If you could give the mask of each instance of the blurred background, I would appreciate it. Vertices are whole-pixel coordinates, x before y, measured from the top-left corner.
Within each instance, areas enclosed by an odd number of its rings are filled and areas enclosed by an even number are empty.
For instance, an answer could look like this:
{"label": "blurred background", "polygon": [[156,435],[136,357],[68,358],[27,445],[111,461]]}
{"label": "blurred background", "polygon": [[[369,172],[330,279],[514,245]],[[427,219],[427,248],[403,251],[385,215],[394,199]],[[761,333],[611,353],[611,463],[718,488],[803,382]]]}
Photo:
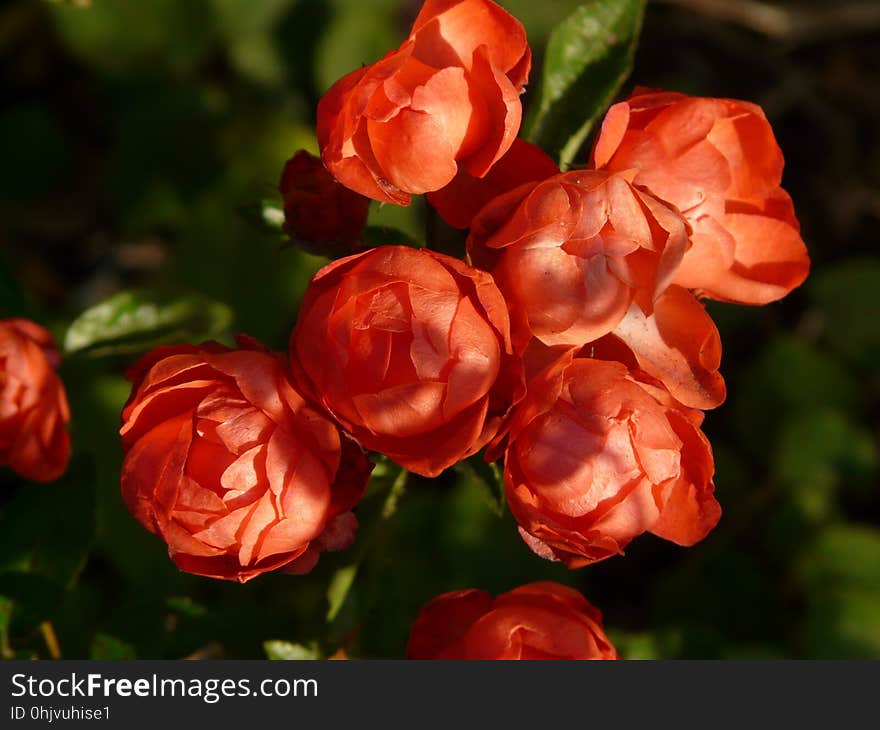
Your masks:
{"label": "blurred background", "polygon": [[[574,585],[602,610],[612,639],[628,658],[880,658],[880,493],[878,489],[878,428],[880,424],[880,66],[880,2],[669,0],[650,4],[629,88],[636,84],[757,101],[770,117],[787,161],[784,184],[794,198],[814,267],[808,282],[782,302],[761,308],[709,304],[723,337],[729,398],[704,424],[715,451],[717,496],[725,511],[719,527],[699,546],[686,550],[647,535],[633,542],[625,556],[574,572],[535,557],[520,540],[509,513],[499,518],[476,481],[450,473],[434,481],[412,478],[394,516],[374,530],[346,600],[339,604],[352,554],[326,555],[308,577],[268,575],[241,586],[180,574],[167,558],[165,546],[131,519],[119,498],[119,411],[130,390],[121,375],[136,353],[106,355],[85,351],[67,357],[61,371],[71,400],[74,459],[68,474],[52,486],[29,485],[0,470],[0,654],[5,657],[121,658],[260,657],[271,655],[330,654],[342,645],[354,657],[402,658],[409,629],[422,603],[447,590],[474,586],[498,593],[533,580],[552,579]],[[90,0],[11,0],[0,5],[0,316],[28,316],[49,326],[62,343],[68,326],[83,310],[129,287],[147,287],[193,298],[197,328],[244,331],[283,351],[309,276],[326,261],[293,250],[260,222],[260,203],[273,199],[283,162],[301,147],[316,150],[313,130],[316,99],[340,76],[400,44],[421,3],[398,0]],[[551,29],[577,6],[576,0],[507,0],[501,3],[523,21],[536,54],[531,87],[538,86],[542,50]],[[424,213],[420,200],[409,209],[373,205],[370,221],[423,237]]]}

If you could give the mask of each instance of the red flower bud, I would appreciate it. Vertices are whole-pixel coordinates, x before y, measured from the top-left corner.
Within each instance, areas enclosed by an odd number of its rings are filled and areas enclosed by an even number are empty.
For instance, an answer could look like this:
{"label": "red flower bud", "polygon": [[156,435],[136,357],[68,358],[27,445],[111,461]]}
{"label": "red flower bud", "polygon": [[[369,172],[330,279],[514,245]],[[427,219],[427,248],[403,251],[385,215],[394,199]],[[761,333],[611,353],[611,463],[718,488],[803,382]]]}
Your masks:
{"label": "red flower bud", "polygon": [[285,223],[284,230],[294,241],[310,252],[334,258],[352,253],[361,241],[369,210],[369,200],[338,183],[324,167],[320,159],[301,149],[285,165],[278,188],[284,200]]}

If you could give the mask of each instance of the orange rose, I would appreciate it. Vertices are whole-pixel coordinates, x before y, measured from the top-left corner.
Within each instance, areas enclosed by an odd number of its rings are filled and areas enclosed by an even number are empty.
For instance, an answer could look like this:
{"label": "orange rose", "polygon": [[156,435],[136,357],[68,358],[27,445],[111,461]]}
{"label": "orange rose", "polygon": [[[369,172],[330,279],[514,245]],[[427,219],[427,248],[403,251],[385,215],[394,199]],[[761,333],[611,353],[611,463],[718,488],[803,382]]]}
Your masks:
{"label": "orange rose", "polygon": [[610,107],[593,150],[593,165],[599,169],[636,171],[634,182],[681,210],[693,229],[691,246],[674,281],[709,298],[748,304],[762,304],[779,299],[803,282],[809,270],[809,259],[789,195],[780,187],[784,160],[762,108],[745,101],[692,97],[681,94],[638,89],[630,99]]}
{"label": "orange rose", "polygon": [[422,609],[411,631],[407,651],[408,659],[469,660],[616,660],[619,656],[605,634],[600,611],[587,602],[580,593],[566,586],[552,582],[536,582],[518,588],[497,597],[494,601],[487,592],[473,589],[450,592],[434,599]]}
{"label": "orange rose", "polygon": [[286,362],[247,337],[238,337],[238,351],[216,343],[162,347],[149,353],[126,373],[133,384],[133,393],[123,412],[122,440],[125,457],[122,469],[122,493],[127,506],[141,524],[167,541],[170,557],[182,571],[243,582],[276,568],[303,573],[312,568],[322,550],[343,548],[352,541],[358,523],[350,511],[363,494],[371,467],[359,448],[343,437],[325,416],[308,407],[287,376]]}
{"label": "orange rose", "polygon": [[404,45],[370,66],[351,72],[336,83],[319,102],[317,133],[325,165],[340,182],[359,193],[378,200],[409,205],[410,195],[436,190],[451,182],[460,167],[475,177],[482,177],[508,149],[518,134],[522,114],[520,98],[532,60],[523,25],[491,0],[426,0]]}
{"label": "orange rose", "polygon": [[285,218],[284,230],[295,242],[311,252],[332,257],[351,253],[360,242],[368,216],[369,200],[341,185],[327,172],[320,159],[300,149],[285,165],[279,185],[279,189],[283,197]]}
{"label": "orange rose", "polygon": [[64,386],[56,372],[60,359],[49,332],[34,322],[23,319],[0,319],[0,464],[9,466],[18,474],[33,481],[46,482],[56,479],[66,470],[70,454],[70,438],[66,427],[71,418]]}
{"label": "orange rose", "polygon": [[678,213],[649,194],[633,187],[625,175],[592,171],[573,171],[521,186],[486,205],[473,222],[467,249],[475,266],[490,270],[516,318],[526,318],[530,332],[547,345],[579,346],[607,334],[617,326],[633,303],[650,315],[654,301],[669,284],[688,244],[686,228]]}
{"label": "orange rose", "polygon": [[424,249],[384,246],[334,262],[317,273],[307,291],[291,341],[292,358],[305,388],[365,447],[385,454],[406,468],[426,476],[435,476],[446,468],[479,450],[497,431],[501,421],[522,389],[522,364],[514,352],[505,302],[489,275],[451,257]]}
{"label": "orange rose", "polygon": [[560,172],[554,160],[537,146],[518,137],[507,152],[483,178],[473,176],[461,168],[453,181],[440,190],[426,194],[428,200],[447,224],[459,228],[468,228],[481,208],[495,198],[527,182],[543,180]]}
{"label": "orange rose", "polygon": [[691,545],[704,538],[720,519],[720,508],[713,495],[713,461],[710,444],[698,428],[703,414],[679,406],[656,382],[641,383],[623,364],[575,356],[570,351],[529,382],[528,393],[513,415],[505,461],[506,498],[526,543],[540,556],[561,561],[574,569],[621,553],[632,539],[647,531],[682,545]]}

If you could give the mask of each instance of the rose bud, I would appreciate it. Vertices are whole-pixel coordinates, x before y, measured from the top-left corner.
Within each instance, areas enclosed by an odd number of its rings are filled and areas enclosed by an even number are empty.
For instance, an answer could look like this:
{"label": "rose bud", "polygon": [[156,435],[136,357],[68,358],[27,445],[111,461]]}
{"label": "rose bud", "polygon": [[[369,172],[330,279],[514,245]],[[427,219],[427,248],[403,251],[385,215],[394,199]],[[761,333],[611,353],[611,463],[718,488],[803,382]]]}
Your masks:
{"label": "rose bud", "polygon": [[364,493],[371,466],[361,450],[341,434],[328,418],[307,405],[290,380],[285,360],[249,338],[239,336],[237,350],[215,343],[161,347],[149,353],[131,368],[126,376],[133,384],[132,396],[123,411],[122,439],[125,455],[121,479],[124,502],[140,523],[167,542],[170,557],[181,570],[199,575],[244,582],[279,567],[297,573],[310,571],[322,550],[342,549],[352,542],[358,521],[350,511]]}
{"label": "rose bud", "polygon": [[495,435],[503,418],[523,389],[522,364],[514,351],[505,301],[489,275],[451,257],[427,250],[385,245],[332,263],[317,273],[306,292],[291,340],[292,359],[304,388],[365,448],[379,451],[406,468],[424,476],[433,476],[476,452]]}
{"label": "rose bud", "polygon": [[38,324],[24,319],[12,318],[0,320],[0,465],[7,465],[24,478],[40,482],[54,481],[66,470],[70,454],[70,437],[66,427],[71,418],[64,386],[56,372],[60,359],[50,333]]}
{"label": "rose bud", "polygon": [[376,200],[408,205],[411,195],[437,190],[451,182],[460,168],[475,177],[482,177],[508,150],[519,132],[522,112],[520,97],[529,73],[531,56],[524,28],[514,17],[490,0],[426,0],[403,46],[371,65],[352,72],[336,82],[319,102],[317,132],[325,166],[343,185]]}
{"label": "rose bud", "polygon": [[762,304],[780,299],[805,280],[810,264],[790,197],[780,186],[784,160],[771,128],[760,106],[743,101],[694,97],[679,94],[638,89],[630,99],[610,107],[593,150],[593,165],[600,169],[636,171],[634,182],[649,189],[655,195],[679,208],[692,228],[692,246],[685,256],[674,282],[710,298],[747,304]]}
{"label": "rose bud", "polygon": [[301,149],[285,165],[278,188],[284,200],[285,223],[284,230],[295,243],[312,253],[333,258],[351,254],[361,241],[369,210],[369,200],[338,183],[324,167],[320,159]]}
{"label": "rose bud", "polygon": [[654,301],[669,284],[687,246],[686,226],[677,212],[649,194],[632,186],[624,174],[590,171],[573,171],[521,186],[486,205],[474,219],[467,245],[473,265],[490,271],[507,300],[515,319],[526,319],[531,333],[547,345],[581,346],[614,330],[634,302],[646,315],[651,313]]}
{"label": "rose bud", "polygon": [[407,651],[408,659],[438,660],[615,660],[620,658],[604,632],[601,613],[572,588],[553,582],[537,582],[517,588],[494,599],[484,591],[473,589],[450,592],[434,599],[422,609],[411,631]]}
{"label": "rose bud", "polygon": [[455,178],[444,188],[427,194],[427,199],[447,224],[458,228],[468,228],[481,208],[495,198],[527,182],[543,180],[559,173],[559,169],[553,159],[537,146],[518,137],[508,151],[483,178],[473,176],[461,168]]}
{"label": "rose bud", "polygon": [[505,460],[505,487],[508,504],[529,547],[541,557],[561,561],[573,569],[622,553],[630,540],[647,531],[686,547],[698,542],[719,522],[721,510],[714,497],[714,465],[709,442],[699,429],[702,414],[680,406],[655,383],[644,385],[621,363],[574,357],[571,351],[530,381],[527,394],[513,414]]}

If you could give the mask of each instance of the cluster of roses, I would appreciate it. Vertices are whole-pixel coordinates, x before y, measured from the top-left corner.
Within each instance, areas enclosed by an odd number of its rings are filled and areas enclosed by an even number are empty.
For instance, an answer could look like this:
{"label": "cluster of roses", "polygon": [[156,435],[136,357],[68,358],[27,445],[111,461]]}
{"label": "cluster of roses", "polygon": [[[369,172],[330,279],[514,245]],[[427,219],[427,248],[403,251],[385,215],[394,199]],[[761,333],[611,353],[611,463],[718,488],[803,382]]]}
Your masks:
{"label": "cluster of roses", "polygon": [[[646,531],[684,546],[699,542],[719,521],[711,447],[700,429],[703,414],[725,398],[719,335],[700,298],[759,305],[781,298],[804,280],[810,265],[790,199],[780,186],[783,158],[761,108],[745,102],[642,90],[608,110],[586,168],[563,173],[542,150],[517,137],[531,56],[522,24],[490,0],[427,0],[401,48],[337,81],[318,106],[318,132],[322,161],[300,152],[287,164],[281,181],[288,233],[342,255],[358,250],[370,199],[404,205],[421,193],[450,226],[468,228],[466,261],[426,249],[384,245],[345,256],[323,268],[310,282],[286,358],[243,336],[235,350],[215,343],[157,348],[130,369],[133,393],[123,413],[123,496],[137,520],[164,539],[177,566],[191,573],[243,581],[270,570],[308,572],[322,551],[343,548],[353,541],[358,522],[352,510],[363,494],[372,466],[363,449],[382,453],[404,468],[429,478],[484,449],[487,462],[504,458],[504,491],[523,538],[535,554],[577,568],[621,553],[631,540]],[[440,596],[422,610],[407,651],[412,658],[616,658],[597,612],[580,594],[557,584],[535,583],[494,599],[475,589]]]}

